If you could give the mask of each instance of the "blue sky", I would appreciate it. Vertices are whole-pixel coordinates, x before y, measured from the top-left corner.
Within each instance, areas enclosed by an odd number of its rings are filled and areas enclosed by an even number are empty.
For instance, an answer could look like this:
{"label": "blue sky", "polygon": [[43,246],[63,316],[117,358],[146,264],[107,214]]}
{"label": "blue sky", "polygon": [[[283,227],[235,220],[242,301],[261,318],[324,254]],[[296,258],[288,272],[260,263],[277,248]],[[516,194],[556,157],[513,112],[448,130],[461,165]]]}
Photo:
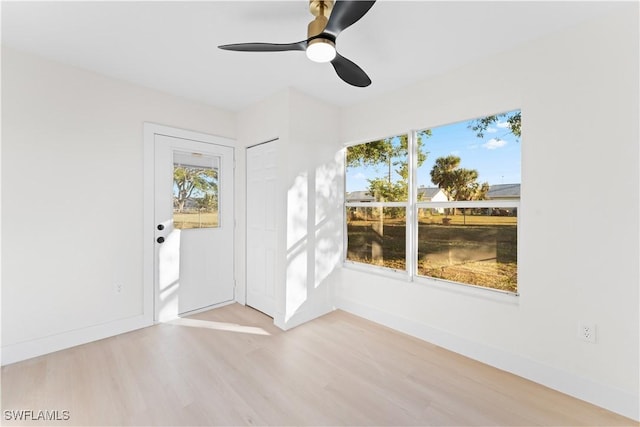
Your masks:
{"label": "blue sky", "polygon": [[[470,120],[448,125],[432,128],[432,136],[424,140],[424,149],[428,152],[427,158],[418,171],[418,186],[435,187],[430,178],[430,172],[437,158],[454,154],[462,159],[459,167],[478,170],[479,174],[479,182],[487,182],[491,185],[499,184],[520,183],[521,179],[520,173],[521,163],[520,151],[522,142],[510,133],[505,121],[499,122],[488,129],[485,133],[483,138],[479,138],[468,127]],[[386,177],[387,169],[385,165],[375,167],[367,167],[347,168],[346,181],[346,191],[368,190],[368,184],[367,180],[376,177]],[[392,177],[394,181],[400,178],[394,173]]]}

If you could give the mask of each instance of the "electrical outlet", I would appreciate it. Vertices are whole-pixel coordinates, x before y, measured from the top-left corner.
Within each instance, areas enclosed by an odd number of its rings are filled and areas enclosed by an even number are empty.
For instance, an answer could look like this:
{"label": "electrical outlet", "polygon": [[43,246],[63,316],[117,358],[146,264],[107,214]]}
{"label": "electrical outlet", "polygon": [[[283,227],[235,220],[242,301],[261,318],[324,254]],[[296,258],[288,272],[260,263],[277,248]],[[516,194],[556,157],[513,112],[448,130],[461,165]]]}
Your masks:
{"label": "electrical outlet", "polygon": [[587,342],[596,343],[596,325],[589,323],[583,323],[585,322],[579,324],[578,329],[578,338],[582,340]]}

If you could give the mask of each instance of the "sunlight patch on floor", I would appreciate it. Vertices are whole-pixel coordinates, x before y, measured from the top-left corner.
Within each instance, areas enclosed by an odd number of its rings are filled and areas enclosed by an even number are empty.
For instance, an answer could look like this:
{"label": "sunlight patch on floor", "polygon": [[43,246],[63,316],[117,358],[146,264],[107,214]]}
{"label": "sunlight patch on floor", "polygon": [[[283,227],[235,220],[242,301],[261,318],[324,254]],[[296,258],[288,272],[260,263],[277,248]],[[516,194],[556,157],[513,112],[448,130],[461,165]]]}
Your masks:
{"label": "sunlight patch on floor", "polygon": [[232,332],[243,333],[258,335],[271,335],[270,333],[259,327],[246,326],[224,322],[219,322],[187,318],[177,318],[163,323],[181,326],[210,329]]}

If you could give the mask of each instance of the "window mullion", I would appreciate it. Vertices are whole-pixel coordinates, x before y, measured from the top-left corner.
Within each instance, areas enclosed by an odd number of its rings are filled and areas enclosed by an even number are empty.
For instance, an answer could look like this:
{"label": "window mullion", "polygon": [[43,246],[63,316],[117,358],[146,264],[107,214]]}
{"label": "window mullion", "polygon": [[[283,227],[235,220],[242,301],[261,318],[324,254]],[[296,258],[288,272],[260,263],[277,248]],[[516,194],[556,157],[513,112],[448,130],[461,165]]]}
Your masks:
{"label": "window mullion", "polygon": [[408,277],[412,281],[416,271],[417,253],[416,246],[417,242],[416,221],[417,210],[415,205],[417,198],[417,176],[416,172],[417,164],[417,135],[415,131],[410,131],[407,136],[408,142],[407,150],[408,152],[408,196],[406,214],[406,262]]}
{"label": "window mullion", "polygon": [[347,192],[347,148],[342,149],[342,165],[344,173],[343,178],[342,187],[343,185],[343,207],[342,212],[343,234],[342,260],[343,264],[347,259],[348,247],[348,239],[347,208],[346,210],[347,204],[346,198]]}

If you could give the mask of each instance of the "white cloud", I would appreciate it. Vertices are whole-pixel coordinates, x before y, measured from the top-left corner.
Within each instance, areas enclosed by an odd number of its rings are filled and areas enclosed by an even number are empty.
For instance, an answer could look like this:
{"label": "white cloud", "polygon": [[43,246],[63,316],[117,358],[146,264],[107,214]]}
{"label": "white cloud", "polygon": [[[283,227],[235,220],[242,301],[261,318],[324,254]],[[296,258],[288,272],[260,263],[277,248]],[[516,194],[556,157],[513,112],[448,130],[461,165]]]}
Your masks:
{"label": "white cloud", "polygon": [[497,131],[497,129],[492,127],[488,127],[486,130],[487,133],[496,133]]}
{"label": "white cloud", "polygon": [[364,173],[360,172],[358,172],[353,178],[357,180],[364,180],[366,179],[366,175]]}
{"label": "white cloud", "polygon": [[507,141],[493,138],[492,139],[482,145],[483,147],[487,149],[492,150],[503,147],[507,144]]}
{"label": "white cloud", "polygon": [[458,150],[454,150],[449,154],[457,156],[460,154],[460,151]]}
{"label": "white cloud", "polygon": [[499,122],[495,125],[499,128],[509,128],[509,123],[506,121],[502,122]]}

